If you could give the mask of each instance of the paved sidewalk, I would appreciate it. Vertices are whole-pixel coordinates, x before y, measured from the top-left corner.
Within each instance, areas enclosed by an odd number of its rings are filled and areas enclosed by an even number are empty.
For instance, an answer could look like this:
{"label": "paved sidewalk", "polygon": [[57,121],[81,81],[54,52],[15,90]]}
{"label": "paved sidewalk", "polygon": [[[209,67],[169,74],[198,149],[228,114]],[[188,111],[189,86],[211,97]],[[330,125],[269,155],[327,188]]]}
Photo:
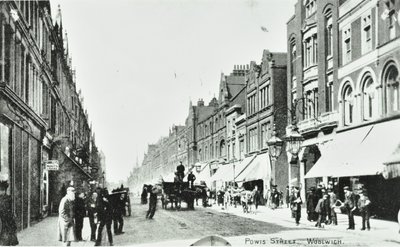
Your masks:
{"label": "paved sidewalk", "polygon": [[[306,208],[302,208],[300,223],[299,228],[302,229],[318,229],[322,231],[329,231],[342,232],[348,234],[350,233],[358,237],[371,237],[371,235],[378,239],[385,240],[385,242],[391,242],[400,244],[399,224],[396,222],[386,220],[370,219],[371,231],[361,231],[361,216],[354,216],[356,225],[354,230],[346,230],[348,226],[348,218],[346,214],[337,214],[338,222],[338,226],[331,225],[327,225],[322,228],[315,227],[316,222],[308,222],[307,217]],[[225,210],[215,204],[211,208],[211,209],[253,219],[268,222],[272,222],[279,225],[287,227],[291,227],[295,226],[295,222],[294,218],[291,218],[291,210],[285,206],[274,210],[264,206],[259,206],[257,211],[253,205],[253,212],[249,213],[244,213],[241,205],[235,208],[232,206]]]}

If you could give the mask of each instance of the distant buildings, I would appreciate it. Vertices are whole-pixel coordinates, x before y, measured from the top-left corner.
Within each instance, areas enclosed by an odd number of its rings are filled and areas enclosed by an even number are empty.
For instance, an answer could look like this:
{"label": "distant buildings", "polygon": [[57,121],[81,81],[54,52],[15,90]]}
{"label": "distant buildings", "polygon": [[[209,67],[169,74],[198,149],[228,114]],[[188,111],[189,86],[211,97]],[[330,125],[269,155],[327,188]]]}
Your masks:
{"label": "distant buildings", "polygon": [[[261,63],[250,62],[250,66],[235,66],[230,76],[222,76],[218,100],[214,98],[206,107],[201,99],[195,107],[191,105],[185,127],[188,141],[188,166],[196,168],[203,179],[203,171],[207,172],[209,186],[214,189],[231,182],[244,182],[244,187],[250,189],[257,185],[265,195],[271,184],[276,184],[281,191],[287,186],[299,186],[304,200],[307,190],[321,183],[333,182],[335,190],[343,200],[343,186],[349,186],[355,191],[366,188],[373,203],[372,212],[380,217],[394,218],[400,207],[399,202],[392,199],[399,197],[400,157],[400,141],[395,135],[400,132],[400,79],[399,75],[400,57],[400,2],[393,0],[297,0],[293,17],[287,23],[287,53],[276,53],[264,51]],[[275,161],[268,156],[267,140],[271,138],[274,124],[278,137],[284,140],[283,152]],[[290,149],[288,139],[292,133],[299,133],[303,139],[298,149]],[[137,167],[139,174],[143,169]]]}
{"label": "distant buildings", "polygon": [[87,189],[89,180],[98,179],[98,173],[101,173],[100,164],[103,158],[96,147],[94,135],[88,122],[88,115],[83,106],[83,97],[76,91],[75,72],[71,66],[71,59],[68,54],[68,37],[62,26],[61,10],[59,10],[55,22],[51,17],[49,1],[1,1],[0,7],[0,180],[6,180],[10,183],[9,192],[13,200],[13,211],[16,215],[18,228],[23,229],[50,213],[58,210],[57,206],[67,186],[71,184],[80,189]]}

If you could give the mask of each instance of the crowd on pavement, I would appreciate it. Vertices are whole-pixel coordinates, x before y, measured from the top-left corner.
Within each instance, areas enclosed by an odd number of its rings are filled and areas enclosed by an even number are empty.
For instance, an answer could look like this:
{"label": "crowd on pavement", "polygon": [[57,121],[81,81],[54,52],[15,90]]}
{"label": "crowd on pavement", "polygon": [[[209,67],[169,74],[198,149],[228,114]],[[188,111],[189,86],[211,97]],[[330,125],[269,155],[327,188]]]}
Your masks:
{"label": "crowd on pavement", "polygon": [[123,234],[123,225],[124,223],[123,216],[131,216],[130,206],[129,189],[123,187],[123,184],[120,188],[116,189],[110,194],[107,188],[97,188],[87,194],[82,191],[77,191],[71,186],[66,189],[66,194],[61,200],[59,205],[58,228],[59,241],[63,242],[66,246],[70,246],[72,241],[83,241],[82,237],[82,233],[84,218],[88,216],[91,232],[90,241],[95,242],[95,246],[100,246],[102,243],[102,234],[104,227],[106,229],[109,245],[113,246],[113,236],[111,228],[113,224],[114,235],[118,235]]}

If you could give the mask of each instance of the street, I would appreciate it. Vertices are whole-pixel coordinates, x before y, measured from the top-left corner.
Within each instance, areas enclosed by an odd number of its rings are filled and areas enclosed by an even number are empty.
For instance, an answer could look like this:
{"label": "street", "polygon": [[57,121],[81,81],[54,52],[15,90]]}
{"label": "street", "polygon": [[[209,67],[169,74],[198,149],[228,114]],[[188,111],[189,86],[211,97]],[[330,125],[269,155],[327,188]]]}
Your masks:
{"label": "street", "polygon": [[[236,246],[241,245],[272,245],[311,246],[325,246],[329,245],[350,246],[398,246],[400,239],[398,233],[391,238],[380,232],[381,226],[372,226],[371,232],[353,231],[349,232],[344,230],[347,223],[342,216],[339,220],[339,226],[322,229],[317,229],[303,219],[300,226],[296,226],[290,217],[284,218],[287,211],[286,209],[270,210],[259,209],[257,214],[243,214],[239,208],[231,208],[226,212],[217,207],[209,208],[196,207],[195,211],[182,210],[178,211],[169,209],[167,210],[161,209],[160,201],[153,221],[145,219],[145,215],[148,205],[141,205],[136,199],[132,205],[133,216],[125,218],[124,235],[114,236],[114,245],[119,246],[138,245],[161,246],[189,246],[201,238],[212,235],[221,236],[231,244]],[[61,245],[57,240],[57,233],[56,229],[57,217],[50,217],[18,234],[20,244],[25,246],[44,245],[50,246]],[[89,226],[86,218],[83,233],[85,241],[72,243],[73,246],[93,246],[94,242],[88,241],[89,235]],[[108,245],[108,241],[103,237],[103,245]],[[397,229],[393,229],[393,233],[397,233]]]}

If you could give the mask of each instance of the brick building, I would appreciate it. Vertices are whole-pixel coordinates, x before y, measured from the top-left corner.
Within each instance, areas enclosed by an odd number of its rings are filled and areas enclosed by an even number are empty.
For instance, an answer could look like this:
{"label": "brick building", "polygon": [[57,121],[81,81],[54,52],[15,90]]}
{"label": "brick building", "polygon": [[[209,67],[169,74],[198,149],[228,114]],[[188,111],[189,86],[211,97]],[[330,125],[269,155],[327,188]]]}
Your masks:
{"label": "brick building", "polygon": [[[68,54],[66,34],[62,32],[61,11],[59,11],[55,25],[51,17],[49,1],[1,1],[0,6],[0,140],[0,171],[1,179],[10,181],[9,192],[13,200],[13,211],[16,215],[18,228],[23,229],[47,215],[58,203],[59,198],[51,197],[60,193],[62,186],[74,180],[76,185],[83,185],[95,175],[95,170],[91,171],[90,155],[84,156],[93,152],[90,140],[92,134],[87,122],[87,114],[83,114],[83,108],[76,93],[74,74]],[[55,171],[48,169],[44,161],[57,159],[59,163],[59,170]]]}

